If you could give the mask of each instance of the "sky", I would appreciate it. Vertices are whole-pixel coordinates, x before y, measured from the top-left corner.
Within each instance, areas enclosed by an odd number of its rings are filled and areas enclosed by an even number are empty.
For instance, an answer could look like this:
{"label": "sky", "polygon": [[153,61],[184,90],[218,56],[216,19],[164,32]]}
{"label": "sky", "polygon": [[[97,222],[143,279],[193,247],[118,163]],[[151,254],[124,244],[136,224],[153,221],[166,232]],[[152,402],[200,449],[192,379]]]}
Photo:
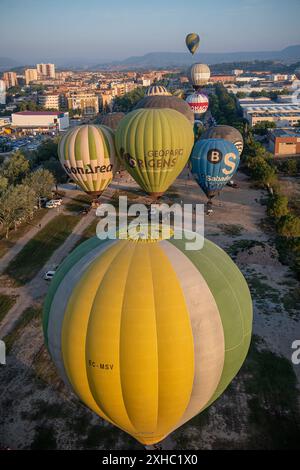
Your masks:
{"label": "sky", "polygon": [[142,55],[149,52],[185,52],[185,34],[196,31],[201,37],[201,52],[222,52],[279,50],[290,45],[300,44],[300,0],[132,0],[0,0],[0,57],[8,57],[24,63],[30,63],[58,59],[81,59],[87,63],[122,59],[135,55]]}

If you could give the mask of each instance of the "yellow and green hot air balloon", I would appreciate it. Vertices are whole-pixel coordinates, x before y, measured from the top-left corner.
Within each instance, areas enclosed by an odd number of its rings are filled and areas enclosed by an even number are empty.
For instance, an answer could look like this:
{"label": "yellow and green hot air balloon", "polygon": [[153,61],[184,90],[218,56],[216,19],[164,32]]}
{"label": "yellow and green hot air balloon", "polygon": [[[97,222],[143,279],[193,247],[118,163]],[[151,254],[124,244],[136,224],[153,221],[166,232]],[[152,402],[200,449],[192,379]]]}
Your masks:
{"label": "yellow and green hot air balloon", "polygon": [[202,411],[221,395],[239,370],[247,354],[251,337],[252,319],[252,302],[247,284],[242,274],[227,254],[212,242],[205,240],[203,249],[196,251],[185,251],[185,240],[163,239],[152,241],[127,239],[101,241],[96,237],[82,244],[65,259],[52,281],[44,307],[43,324],[46,344],[60,375],[86,405],[101,417],[130,434],[141,443],[149,445],[159,442],[171,432]]}
{"label": "yellow and green hot air balloon", "polygon": [[118,159],[116,154],[113,131],[106,126],[92,125],[75,126],[65,134],[60,141],[58,147],[58,152],[60,161],[65,171],[86,193],[92,196],[99,196],[106,188],[112,180],[114,172],[118,170]]}
{"label": "yellow and green hot air balloon", "polygon": [[125,116],[120,123],[116,132],[116,148],[121,161],[124,161],[127,170],[144,191],[155,197],[161,196],[173,182],[183,169],[190,155],[194,141],[193,134],[193,129],[187,118],[177,111],[170,109],[158,109],[141,109],[135,110]]}

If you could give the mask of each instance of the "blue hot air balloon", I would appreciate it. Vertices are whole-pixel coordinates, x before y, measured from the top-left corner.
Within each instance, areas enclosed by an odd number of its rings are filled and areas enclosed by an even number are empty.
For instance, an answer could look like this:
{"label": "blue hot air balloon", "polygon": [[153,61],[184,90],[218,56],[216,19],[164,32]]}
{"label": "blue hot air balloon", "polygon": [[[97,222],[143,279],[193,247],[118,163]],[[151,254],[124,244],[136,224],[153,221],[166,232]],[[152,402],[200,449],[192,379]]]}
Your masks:
{"label": "blue hot air balloon", "polygon": [[191,156],[191,170],[197,182],[209,199],[215,196],[231,179],[237,170],[240,160],[239,153],[236,147],[232,142],[222,139],[200,139],[195,143]]}

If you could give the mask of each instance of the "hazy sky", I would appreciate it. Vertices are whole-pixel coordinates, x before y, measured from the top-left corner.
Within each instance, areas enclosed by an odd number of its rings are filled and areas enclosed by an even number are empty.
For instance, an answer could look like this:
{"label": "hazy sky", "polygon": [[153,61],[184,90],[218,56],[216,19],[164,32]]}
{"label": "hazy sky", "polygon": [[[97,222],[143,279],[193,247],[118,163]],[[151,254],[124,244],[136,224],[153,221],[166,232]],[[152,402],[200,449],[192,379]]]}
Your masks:
{"label": "hazy sky", "polygon": [[25,64],[41,60],[82,58],[91,61],[111,60],[158,51],[185,51],[185,36],[188,32],[197,31],[201,38],[201,47],[203,52],[221,52],[267,50],[277,50],[293,44],[300,44],[300,0],[145,0],[0,0],[0,56],[13,58]]}

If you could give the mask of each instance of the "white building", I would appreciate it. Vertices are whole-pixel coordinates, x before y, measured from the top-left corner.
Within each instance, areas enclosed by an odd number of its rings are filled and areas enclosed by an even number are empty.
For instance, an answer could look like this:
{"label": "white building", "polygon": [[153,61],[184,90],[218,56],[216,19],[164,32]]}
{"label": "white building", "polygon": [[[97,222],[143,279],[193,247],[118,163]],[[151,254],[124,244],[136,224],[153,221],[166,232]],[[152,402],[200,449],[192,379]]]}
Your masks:
{"label": "white building", "polygon": [[4,80],[0,80],[0,104],[5,105],[6,103],[6,85]]}
{"label": "white building", "polygon": [[43,64],[37,64],[36,69],[37,67],[37,73],[39,78],[45,78],[43,77],[51,78],[55,79],[55,65],[53,64],[45,64],[41,63]]}
{"label": "white building", "polygon": [[50,111],[44,112],[38,111],[34,112],[28,111],[21,112],[13,113],[11,117],[12,119],[12,127],[19,130],[30,133],[45,132],[54,132],[56,133],[69,127],[69,112],[58,112]]}
{"label": "white building", "polygon": [[293,126],[300,121],[300,104],[276,103],[272,101],[262,101],[239,100],[239,104],[242,110],[244,118],[248,120],[249,124],[253,126],[259,122],[266,121],[274,122],[277,127],[288,127]]}
{"label": "white building", "polygon": [[36,81],[38,78],[38,76],[37,69],[30,68],[25,70],[25,79],[26,85],[30,84],[32,81]]}
{"label": "white building", "polygon": [[71,95],[68,99],[68,108],[73,110],[80,109],[84,116],[93,116],[99,113],[99,101],[98,97],[94,94],[88,93],[77,93]]}
{"label": "white building", "polygon": [[39,105],[43,106],[44,109],[59,109],[60,101],[59,94],[57,93],[52,93],[54,94],[48,93],[44,93],[46,94],[39,95],[38,100]]}

